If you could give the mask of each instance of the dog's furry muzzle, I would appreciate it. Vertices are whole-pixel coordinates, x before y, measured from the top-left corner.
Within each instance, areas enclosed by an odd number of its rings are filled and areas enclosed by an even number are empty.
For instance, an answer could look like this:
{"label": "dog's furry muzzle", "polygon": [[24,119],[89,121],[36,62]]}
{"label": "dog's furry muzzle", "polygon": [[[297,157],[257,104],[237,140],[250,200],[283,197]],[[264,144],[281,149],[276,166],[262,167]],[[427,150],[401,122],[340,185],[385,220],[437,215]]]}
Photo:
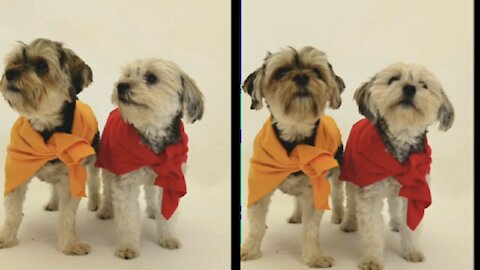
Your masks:
{"label": "dog's furry muzzle", "polygon": [[321,96],[320,91],[316,91],[310,87],[306,86],[294,86],[289,90],[279,94],[280,103],[284,104],[284,113],[288,115],[289,114],[301,114],[311,116],[316,116],[324,109],[325,105],[321,105],[325,103]]}
{"label": "dog's furry muzzle", "polygon": [[132,93],[129,91],[130,92],[120,93],[117,94],[119,106],[136,106],[136,107],[148,109],[149,107],[145,104],[141,103],[137,101],[132,97]]}
{"label": "dog's furry muzzle", "polygon": [[6,89],[10,92],[17,93],[21,93],[22,91],[21,89],[17,87],[14,83],[10,82],[7,84],[7,88]]}

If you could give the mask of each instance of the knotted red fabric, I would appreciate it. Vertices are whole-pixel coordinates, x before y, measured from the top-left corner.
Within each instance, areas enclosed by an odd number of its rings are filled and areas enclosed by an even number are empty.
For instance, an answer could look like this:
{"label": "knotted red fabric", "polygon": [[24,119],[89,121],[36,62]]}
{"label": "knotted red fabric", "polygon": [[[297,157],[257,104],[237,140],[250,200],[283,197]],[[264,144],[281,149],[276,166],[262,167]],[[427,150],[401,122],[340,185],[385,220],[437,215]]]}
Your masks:
{"label": "knotted red fabric", "polygon": [[425,152],[420,152],[412,153],[404,163],[399,163],[387,149],[376,127],[370,123],[367,119],[362,119],[353,125],[347,142],[343,159],[343,165],[341,169],[340,179],[349,181],[360,187],[368,186],[382,180],[387,177],[394,177],[402,186],[399,192],[399,196],[405,197],[408,201],[407,212],[407,224],[413,231],[417,227],[424,215],[425,208],[429,207],[432,201],[429,187],[425,176],[430,173],[431,157],[431,149],[425,136],[424,140],[425,146]]}
{"label": "knotted red fabric", "polygon": [[107,170],[116,175],[122,175],[146,166],[150,166],[156,174],[155,184],[163,188],[163,192],[161,212],[164,217],[168,220],[173,214],[178,206],[179,199],[186,194],[186,185],[184,175],[182,169],[182,164],[187,161],[188,144],[188,138],[184,130],[183,122],[180,122],[180,138],[179,143],[168,145],[163,152],[156,154],[147,146],[141,142],[141,138],[133,126],[125,122],[122,118],[118,108],[111,112],[104,129],[100,143],[97,159],[96,166]]}

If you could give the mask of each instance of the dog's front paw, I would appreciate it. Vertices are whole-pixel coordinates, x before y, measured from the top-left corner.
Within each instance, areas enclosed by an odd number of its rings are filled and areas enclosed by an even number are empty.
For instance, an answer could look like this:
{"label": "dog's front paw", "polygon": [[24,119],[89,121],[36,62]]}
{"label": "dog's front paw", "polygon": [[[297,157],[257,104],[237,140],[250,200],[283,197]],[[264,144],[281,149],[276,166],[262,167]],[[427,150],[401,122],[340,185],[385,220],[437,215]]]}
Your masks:
{"label": "dog's front paw", "polygon": [[305,263],[308,267],[313,268],[329,268],[333,266],[334,264],[334,258],[330,256],[322,255],[314,255],[309,258],[305,259]]}
{"label": "dog's front paw", "polygon": [[89,245],[85,243],[75,243],[68,246],[68,247],[63,250],[63,253],[67,255],[86,255],[90,253],[90,249],[91,249]]}
{"label": "dog's front paw", "polygon": [[356,232],[358,230],[358,226],[356,221],[350,219],[346,219],[340,226],[340,229],[345,232],[349,233],[352,232]]}
{"label": "dog's front paw", "polygon": [[137,248],[130,246],[122,246],[124,247],[120,247],[115,251],[115,255],[120,258],[125,259],[127,260],[132,259],[140,255]]}
{"label": "dog's front paw", "polygon": [[263,255],[262,254],[260,250],[254,250],[242,247],[241,250],[241,261],[245,261],[252,260],[259,258]]}
{"label": "dog's front paw", "polygon": [[408,261],[413,262],[421,262],[425,260],[425,258],[422,252],[418,251],[410,251],[412,252],[408,252],[404,254],[403,253],[403,258]]}
{"label": "dog's front paw", "polygon": [[50,212],[57,211],[58,211],[59,207],[58,200],[57,202],[53,202],[52,201],[48,202],[44,207],[44,210],[47,211],[52,211]]}
{"label": "dog's front paw", "polygon": [[159,241],[159,245],[167,249],[179,249],[181,246],[181,244],[179,240],[175,238],[171,237]]}
{"label": "dog's front paw", "polygon": [[9,237],[5,235],[0,233],[0,249],[7,248],[9,248],[17,245],[18,243],[18,239],[17,241],[16,237]]}
{"label": "dog's front paw", "polygon": [[113,208],[108,207],[105,207],[101,208],[97,211],[96,216],[100,219],[105,220],[112,219],[114,217]]}
{"label": "dog's front paw", "polygon": [[383,264],[381,260],[373,257],[370,257],[363,259],[359,265],[359,269],[364,270],[379,270],[383,269]]}

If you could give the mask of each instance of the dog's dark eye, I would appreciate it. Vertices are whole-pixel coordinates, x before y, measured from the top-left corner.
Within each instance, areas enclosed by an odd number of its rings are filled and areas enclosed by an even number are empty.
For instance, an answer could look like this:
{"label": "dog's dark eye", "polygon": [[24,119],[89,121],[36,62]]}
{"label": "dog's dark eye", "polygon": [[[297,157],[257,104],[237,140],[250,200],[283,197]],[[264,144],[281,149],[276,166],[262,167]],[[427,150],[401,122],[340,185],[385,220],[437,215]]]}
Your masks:
{"label": "dog's dark eye", "polygon": [[275,72],[274,77],[274,78],[278,80],[282,78],[287,72],[291,70],[292,69],[288,67],[284,67],[279,69]]}
{"label": "dog's dark eye", "polygon": [[323,79],[322,75],[319,69],[317,68],[313,68],[313,71],[319,79]]}
{"label": "dog's dark eye", "polygon": [[388,85],[390,85],[395,81],[401,80],[400,79],[400,77],[398,76],[394,76],[390,78],[388,82]]}
{"label": "dog's dark eye", "polygon": [[41,74],[44,74],[48,72],[48,67],[47,63],[43,60],[38,60],[40,61],[37,61],[34,65],[37,72]]}
{"label": "dog's dark eye", "polygon": [[423,88],[428,89],[428,86],[425,82],[421,81],[418,83],[421,84]]}
{"label": "dog's dark eye", "polygon": [[158,78],[153,74],[149,73],[148,75],[147,73],[146,79],[149,84],[153,84],[157,82],[158,80]]}

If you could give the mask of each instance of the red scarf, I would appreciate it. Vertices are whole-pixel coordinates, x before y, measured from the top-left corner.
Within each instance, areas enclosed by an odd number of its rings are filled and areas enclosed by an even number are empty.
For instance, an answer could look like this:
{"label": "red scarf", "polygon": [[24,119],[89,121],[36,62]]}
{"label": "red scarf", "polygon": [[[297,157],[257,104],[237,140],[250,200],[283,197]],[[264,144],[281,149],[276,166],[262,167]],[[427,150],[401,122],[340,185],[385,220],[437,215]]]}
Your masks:
{"label": "red scarf", "polygon": [[387,149],[382,139],[375,126],[370,123],[367,119],[362,119],[353,125],[347,142],[343,160],[343,164],[340,179],[349,181],[361,187],[367,186],[382,180],[387,177],[394,176],[402,186],[398,195],[408,199],[407,218],[407,225],[413,230],[417,227],[424,215],[424,211],[432,202],[429,186],[426,180],[426,175],[430,172],[431,156],[431,149],[425,136],[425,152],[412,153],[408,159],[403,163],[398,162]]}
{"label": "red scarf", "polygon": [[96,166],[107,170],[117,175],[122,175],[146,166],[150,166],[158,176],[155,180],[155,184],[163,188],[162,206],[161,213],[167,220],[172,216],[178,205],[180,198],[186,194],[186,184],[182,169],[182,165],[187,159],[188,145],[188,138],[184,130],[183,123],[180,121],[180,133],[181,137],[178,143],[167,146],[162,153],[157,154],[141,142],[140,136],[132,125],[125,123],[121,116],[118,108],[111,112],[108,119],[103,132],[97,157]]}

